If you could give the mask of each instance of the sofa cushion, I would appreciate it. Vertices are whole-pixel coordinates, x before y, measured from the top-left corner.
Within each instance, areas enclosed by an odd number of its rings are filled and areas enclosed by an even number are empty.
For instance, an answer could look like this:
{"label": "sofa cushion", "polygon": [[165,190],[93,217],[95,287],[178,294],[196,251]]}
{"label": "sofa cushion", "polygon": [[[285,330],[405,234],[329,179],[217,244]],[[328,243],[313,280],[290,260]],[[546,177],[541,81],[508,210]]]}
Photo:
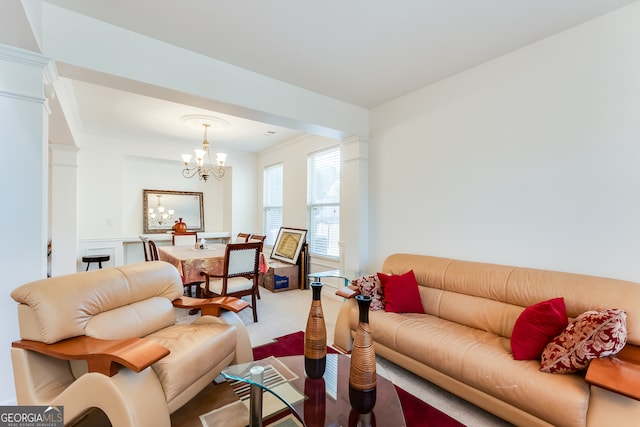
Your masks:
{"label": "sofa cushion", "polygon": [[199,379],[221,364],[226,365],[233,359],[237,337],[235,327],[224,323],[195,323],[189,324],[180,324],[167,327],[146,337],[170,349],[170,354],[152,365],[162,385],[168,403]]}
{"label": "sofa cushion", "polygon": [[[391,313],[383,311],[371,312],[369,319],[376,352],[383,351],[382,346],[436,370],[440,374],[445,375],[535,415],[555,426],[585,426],[589,397],[589,387],[580,375],[550,375],[539,370],[539,361],[515,361],[509,351],[509,339],[429,315]],[[350,321],[353,328],[357,324],[357,305],[353,304]]]}
{"label": "sofa cushion", "polygon": [[382,273],[377,274],[380,280],[382,286],[385,302],[385,311],[399,313],[425,313],[422,304],[417,282],[413,270],[407,272],[399,275],[389,275]]}
{"label": "sofa cushion", "polygon": [[371,297],[371,301],[369,309],[374,311],[384,309],[385,307],[385,302],[383,296],[381,283],[377,275],[368,275],[352,280],[350,287],[351,288],[358,291],[362,295]]}
{"label": "sofa cushion", "polygon": [[516,360],[530,360],[539,359],[545,347],[553,338],[557,336],[565,329],[568,324],[568,320],[565,307],[564,298],[556,298],[538,303],[528,307],[524,310],[515,322],[510,340],[513,357]]}
{"label": "sofa cushion", "polygon": [[562,333],[551,341],[545,348],[542,354],[541,371],[555,373],[571,373],[586,368],[591,359],[613,355],[620,351],[627,342],[626,315],[625,311],[621,309],[608,309],[600,311],[591,310],[582,314],[569,324]]}
{"label": "sofa cushion", "polygon": [[117,339],[135,337],[142,337],[176,323],[175,311],[170,300],[163,297],[153,297],[148,299],[99,313],[89,319],[85,328],[85,335],[96,338],[105,339]]}

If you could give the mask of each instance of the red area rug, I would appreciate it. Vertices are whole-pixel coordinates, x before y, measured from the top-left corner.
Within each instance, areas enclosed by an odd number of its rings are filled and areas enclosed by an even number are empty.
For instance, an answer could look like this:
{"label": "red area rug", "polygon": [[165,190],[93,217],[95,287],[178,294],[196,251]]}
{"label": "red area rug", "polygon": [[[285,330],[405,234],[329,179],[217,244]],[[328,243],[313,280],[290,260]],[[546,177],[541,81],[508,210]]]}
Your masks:
{"label": "red area rug", "polygon": [[[406,427],[464,427],[464,425],[440,411],[436,409],[399,387],[395,386],[397,392],[404,412]],[[275,342],[266,344],[253,349],[254,359],[258,360],[271,356],[280,357],[304,354],[304,333],[301,331],[280,337],[275,339]],[[339,353],[329,346],[326,351],[329,353]]]}

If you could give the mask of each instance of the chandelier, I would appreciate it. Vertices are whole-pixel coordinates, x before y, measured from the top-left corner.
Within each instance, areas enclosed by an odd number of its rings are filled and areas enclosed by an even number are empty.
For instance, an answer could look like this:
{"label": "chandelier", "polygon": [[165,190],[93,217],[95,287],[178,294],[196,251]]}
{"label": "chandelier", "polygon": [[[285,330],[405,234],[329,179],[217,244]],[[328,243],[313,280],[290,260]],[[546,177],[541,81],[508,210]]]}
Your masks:
{"label": "chandelier", "polygon": [[[182,172],[183,176],[187,178],[191,178],[198,175],[200,179],[206,181],[211,175],[218,180],[221,180],[225,173],[224,165],[227,155],[224,153],[216,153],[216,160],[215,164],[212,163],[209,152],[210,146],[207,135],[211,122],[205,121],[199,122],[204,128],[204,134],[202,144],[202,149],[195,149],[195,164],[191,164],[192,155],[188,154],[182,154],[182,158],[185,166]],[[198,116],[186,116],[182,119],[186,121]]]}
{"label": "chandelier", "polygon": [[[166,209],[161,203],[161,195],[156,195],[157,199],[157,203],[156,208],[148,208],[148,222],[150,225],[161,226],[174,223],[174,215],[175,211],[172,209]],[[157,213],[154,211],[157,210]]]}

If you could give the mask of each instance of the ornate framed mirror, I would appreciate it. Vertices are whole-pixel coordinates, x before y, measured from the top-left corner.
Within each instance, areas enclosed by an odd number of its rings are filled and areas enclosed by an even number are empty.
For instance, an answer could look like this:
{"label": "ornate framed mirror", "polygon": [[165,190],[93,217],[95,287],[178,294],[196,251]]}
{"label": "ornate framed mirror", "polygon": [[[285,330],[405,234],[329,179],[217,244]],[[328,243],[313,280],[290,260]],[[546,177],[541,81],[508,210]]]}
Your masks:
{"label": "ornate framed mirror", "polygon": [[204,217],[203,196],[203,192],[170,191],[168,190],[153,190],[143,189],[143,234],[163,233],[170,232],[175,223],[181,219],[187,226],[187,231],[204,231]]}

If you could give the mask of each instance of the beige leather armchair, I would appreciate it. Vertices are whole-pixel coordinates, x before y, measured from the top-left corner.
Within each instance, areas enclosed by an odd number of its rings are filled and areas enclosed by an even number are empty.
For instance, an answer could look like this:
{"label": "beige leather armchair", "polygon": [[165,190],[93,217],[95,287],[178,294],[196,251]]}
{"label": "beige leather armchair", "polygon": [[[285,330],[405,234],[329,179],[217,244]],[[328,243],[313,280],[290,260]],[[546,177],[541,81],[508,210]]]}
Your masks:
{"label": "beige leather armchair", "polygon": [[[92,408],[102,409],[114,426],[170,426],[170,415],[196,395],[228,365],[252,360],[251,344],[244,325],[235,313],[249,305],[242,300],[231,298],[198,299],[182,297],[183,287],[178,271],[168,263],[156,261],[73,274],[35,281],[15,289],[10,295],[17,303],[21,341],[13,342],[11,351],[18,405],[64,406],[65,424],[73,421]],[[200,308],[203,315],[191,324],[176,323],[175,306],[186,308]]]}

